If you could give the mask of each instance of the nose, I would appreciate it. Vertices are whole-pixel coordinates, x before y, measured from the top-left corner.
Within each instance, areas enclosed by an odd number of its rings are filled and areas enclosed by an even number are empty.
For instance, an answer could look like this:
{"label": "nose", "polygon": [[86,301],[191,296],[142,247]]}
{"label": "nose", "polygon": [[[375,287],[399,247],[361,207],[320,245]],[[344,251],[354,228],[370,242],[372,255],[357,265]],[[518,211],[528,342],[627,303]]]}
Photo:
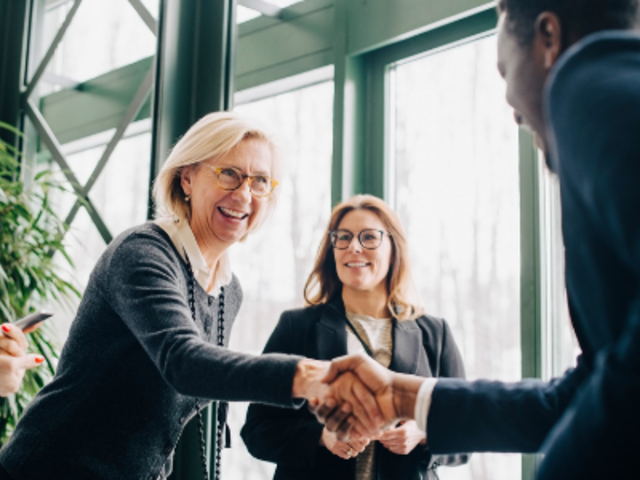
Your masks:
{"label": "nose", "polygon": [[354,236],[351,241],[348,248],[349,252],[358,253],[362,251],[362,247],[357,236]]}
{"label": "nose", "polygon": [[249,203],[252,197],[249,184],[249,179],[245,178],[241,184],[237,189],[232,192],[236,197],[241,199],[245,203]]}

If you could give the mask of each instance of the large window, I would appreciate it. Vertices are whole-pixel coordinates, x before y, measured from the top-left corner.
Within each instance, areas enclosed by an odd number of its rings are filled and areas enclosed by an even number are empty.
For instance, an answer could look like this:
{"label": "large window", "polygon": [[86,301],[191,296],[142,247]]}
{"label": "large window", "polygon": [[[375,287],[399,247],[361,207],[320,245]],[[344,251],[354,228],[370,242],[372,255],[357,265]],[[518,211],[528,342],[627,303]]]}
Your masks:
{"label": "large window", "polygon": [[540,159],[540,172],[541,240],[542,250],[541,254],[542,292],[543,376],[548,379],[552,377],[560,376],[567,368],[575,366],[580,350],[570,321],[566,296],[564,269],[564,247],[561,231],[560,195],[558,178],[545,167]]}
{"label": "large window", "polygon": [[[393,116],[392,131],[394,160],[391,165],[396,181],[390,190],[395,192],[395,205],[407,231],[411,251],[413,272],[423,305],[428,313],[445,318],[451,326],[465,362],[468,378],[518,380],[521,373],[520,346],[520,284],[518,132],[511,113],[504,100],[504,84],[496,71],[496,39],[492,36],[392,66],[390,73]],[[468,466],[442,470],[441,477],[490,480],[519,478],[520,458],[516,455],[497,455],[475,454]]]}
{"label": "large window", "polygon": [[[245,243],[236,245],[231,248],[233,270],[240,280],[244,293],[244,301],[231,336],[230,349],[259,354],[284,310],[303,306],[303,287],[311,271],[316,252],[329,219],[331,204],[331,171],[333,108],[333,82],[326,82],[240,106],[235,110],[259,120],[278,135],[285,166],[284,176],[280,179],[278,205],[274,214],[258,232],[250,236]],[[258,461],[249,455],[238,433],[244,422],[247,404],[231,404],[229,422],[231,427],[233,448],[224,452],[222,467],[224,477],[250,480],[269,479],[273,477],[274,465]]]}
{"label": "large window", "polygon": [[[58,173],[59,178],[66,183],[69,193],[55,199],[58,212],[70,224],[67,236],[68,250],[75,265],[74,281],[82,292],[97,260],[106,247],[107,242],[127,228],[146,220],[151,152],[151,120],[139,120],[141,116],[148,116],[148,104],[153,82],[152,58],[156,49],[155,25],[159,7],[159,0],[123,1],[48,1],[34,2],[29,58],[29,80],[36,76],[36,81],[30,80],[29,97],[33,110],[26,115],[27,158],[36,152],[40,168],[45,165]],[[55,324],[61,338],[65,339],[68,327],[75,313],[75,304],[67,312],[58,315]],[[77,203],[72,186],[77,179],[76,192],[86,194],[89,202]],[[134,74],[123,71],[134,63]],[[147,115],[140,115],[146,105]],[[35,74],[42,69],[42,76]]]}

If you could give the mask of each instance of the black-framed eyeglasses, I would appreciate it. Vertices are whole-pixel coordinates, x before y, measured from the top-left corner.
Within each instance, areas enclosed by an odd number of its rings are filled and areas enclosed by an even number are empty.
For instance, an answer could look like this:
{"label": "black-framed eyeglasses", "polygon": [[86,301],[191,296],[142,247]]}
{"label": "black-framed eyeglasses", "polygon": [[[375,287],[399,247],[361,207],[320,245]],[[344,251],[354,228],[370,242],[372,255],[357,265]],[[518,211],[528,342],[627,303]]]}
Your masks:
{"label": "black-framed eyeglasses", "polygon": [[[377,249],[381,244],[385,234],[391,237],[391,234],[382,230],[374,229],[364,229],[357,234],[358,240],[362,247],[369,250]],[[344,229],[338,229],[329,231],[329,237],[333,248],[341,250],[347,249],[350,245],[355,235],[355,234],[348,230]]]}
{"label": "black-framed eyeglasses", "polygon": [[247,175],[237,168],[233,167],[214,167],[205,163],[204,165],[212,170],[216,175],[218,184],[222,189],[232,191],[238,189],[246,179],[248,181],[250,192],[256,197],[265,197],[271,194],[278,184],[277,180],[265,175]]}

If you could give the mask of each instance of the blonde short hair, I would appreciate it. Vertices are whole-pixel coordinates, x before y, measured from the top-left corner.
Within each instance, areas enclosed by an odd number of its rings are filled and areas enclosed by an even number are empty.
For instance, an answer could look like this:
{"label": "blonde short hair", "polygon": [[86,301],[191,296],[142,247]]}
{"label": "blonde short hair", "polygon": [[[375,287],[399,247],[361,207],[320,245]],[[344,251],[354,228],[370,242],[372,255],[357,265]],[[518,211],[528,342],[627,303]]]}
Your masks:
{"label": "blonde short hair", "polygon": [[388,293],[387,306],[392,315],[399,320],[414,319],[424,313],[418,302],[417,292],[412,279],[407,241],[405,232],[398,216],[384,201],[371,195],[358,195],[339,204],[333,209],[330,220],[320,245],[314,267],[306,283],[304,291],[304,298],[309,305],[315,305],[325,303],[331,300],[342,292],[342,284],[337,273],[333,247],[329,236],[329,232],[338,228],[343,218],[350,212],[356,210],[366,210],[375,214],[382,222],[389,233],[392,246],[392,255],[386,282]]}
{"label": "blonde short hair", "polygon": [[[184,167],[198,164],[207,160],[226,155],[241,142],[247,140],[260,140],[266,142],[271,152],[272,163],[270,177],[280,181],[281,165],[278,147],[272,138],[260,125],[245,117],[233,112],[215,112],[207,115],[194,124],[174,146],[154,183],[153,194],[156,207],[156,218],[176,218],[190,222],[191,214],[191,206],[186,200],[181,184],[181,175]],[[268,205],[264,215],[253,223],[251,230],[255,230],[260,226],[273,210],[277,201],[278,187],[267,197]]]}

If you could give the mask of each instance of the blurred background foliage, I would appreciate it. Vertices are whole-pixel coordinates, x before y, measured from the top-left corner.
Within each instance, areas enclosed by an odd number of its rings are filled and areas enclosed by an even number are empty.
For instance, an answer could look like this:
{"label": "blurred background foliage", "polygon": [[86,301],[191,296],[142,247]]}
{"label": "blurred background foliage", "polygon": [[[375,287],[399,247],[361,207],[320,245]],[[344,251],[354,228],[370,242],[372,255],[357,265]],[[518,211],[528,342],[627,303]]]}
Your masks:
{"label": "blurred background foliage", "polygon": [[[47,168],[37,172],[26,172],[19,151],[13,146],[0,139],[0,323],[12,322],[45,306],[51,306],[81,295],[67,277],[66,266],[73,268],[72,260],[67,253],[64,242],[65,224],[57,215],[51,205],[51,193],[64,189]],[[0,444],[4,444],[12,432],[18,419],[28,404],[36,394],[54,375],[59,353],[54,341],[55,335],[50,326],[46,323],[32,333],[28,334],[29,350],[44,356],[45,362],[41,367],[26,371],[21,391],[6,398],[0,398]],[[12,132],[19,138],[21,134],[11,126],[0,122],[0,129]],[[24,178],[29,178],[28,187]]]}

